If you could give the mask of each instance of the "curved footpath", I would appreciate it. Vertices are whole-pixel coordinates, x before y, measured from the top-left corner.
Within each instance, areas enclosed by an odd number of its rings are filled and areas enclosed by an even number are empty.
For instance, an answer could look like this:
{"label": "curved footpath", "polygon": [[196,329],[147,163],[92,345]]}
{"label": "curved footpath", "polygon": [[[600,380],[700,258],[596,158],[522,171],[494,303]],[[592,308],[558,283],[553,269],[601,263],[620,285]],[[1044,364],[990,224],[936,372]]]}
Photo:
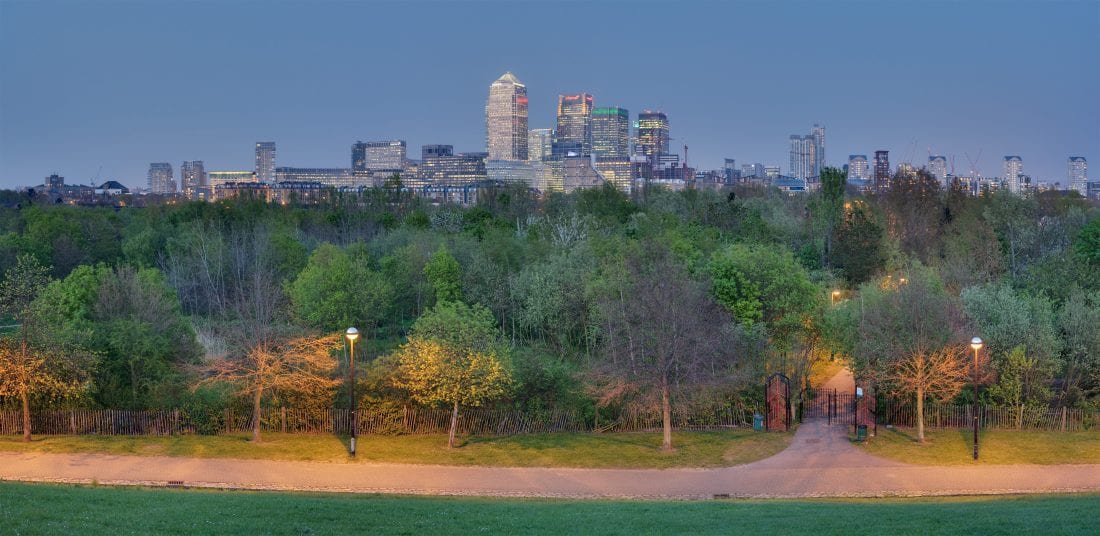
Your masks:
{"label": "curved footpath", "polygon": [[[339,492],[494,496],[710,499],[716,497],[766,498],[967,495],[1100,491],[1100,465],[1016,465],[960,467],[914,466],[865,454],[847,440],[847,428],[813,421],[801,424],[790,447],[775,456],[746,465],[712,469],[620,469],[516,468],[337,463],[74,454],[0,453],[0,480],[138,485]],[[826,385],[831,386],[846,379],[837,377]]]}

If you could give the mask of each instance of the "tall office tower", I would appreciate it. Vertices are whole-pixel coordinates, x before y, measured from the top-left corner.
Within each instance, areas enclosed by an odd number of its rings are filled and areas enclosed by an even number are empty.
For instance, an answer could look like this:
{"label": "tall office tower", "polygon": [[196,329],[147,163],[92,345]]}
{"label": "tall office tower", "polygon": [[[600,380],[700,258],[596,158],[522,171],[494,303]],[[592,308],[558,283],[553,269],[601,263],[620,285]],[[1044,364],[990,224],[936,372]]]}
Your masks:
{"label": "tall office tower", "polygon": [[868,161],[866,155],[849,155],[848,164],[848,171],[847,178],[850,180],[865,180],[869,179],[868,168]]}
{"label": "tall office tower", "polygon": [[[366,170],[375,171],[385,170],[389,171],[402,170],[405,164],[407,152],[406,142],[402,140],[388,140],[384,141],[365,142],[363,150],[364,164]],[[353,170],[355,164],[353,160]]]}
{"label": "tall office tower", "polygon": [[883,150],[875,151],[873,177],[874,187],[879,190],[884,190],[889,187],[890,179],[889,151]]}
{"label": "tall office tower", "polygon": [[1077,156],[1071,156],[1068,160],[1068,174],[1067,181],[1070,189],[1078,192],[1083,196],[1088,197],[1087,161],[1085,157]]}
{"label": "tall office tower", "polygon": [[257,142],[255,150],[255,171],[258,181],[265,183],[275,183],[276,151],[275,142]]}
{"label": "tall office tower", "polygon": [[941,155],[933,155],[928,157],[928,164],[927,168],[928,172],[942,183],[946,183],[948,170],[946,157]]}
{"label": "tall office tower", "polygon": [[727,183],[735,182],[741,178],[741,173],[737,168],[735,159],[729,158],[724,158],[723,177]]}
{"label": "tall office tower", "polygon": [[817,164],[815,138],[811,135],[803,136],[795,135],[791,135],[789,139],[790,143],[790,165],[788,173],[791,177],[804,180],[813,177],[818,177],[815,173],[815,167]]}
{"label": "tall office tower", "polygon": [[636,125],[637,133],[634,155],[645,157],[654,163],[658,161],[660,155],[670,154],[670,127],[668,118],[663,112],[657,111],[643,110],[639,115]]}
{"label": "tall office tower", "polygon": [[562,148],[553,152],[564,154],[570,152],[575,152],[580,155],[587,156],[591,154],[592,140],[592,126],[591,122],[594,99],[592,95],[585,93],[570,95],[560,95],[557,113],[557,125],[555,145]]}
{"label": "tall office tower", "polygon": [[180,173],[182,191],[185,196],[191,199],[197,198],[202,190],[207,186],[206,174],[203,161],[185,161],[181,164]]}
{"label": "tall office tower", "polygon": [[528,100],[526,88],[512,73],[507,72],[491,84],[486,105],[487,149],[490,160],[528,160]]}
{"label": "tall office tower", "polygon": [[453,145],[435,144],[431,145],[422,145],[422,161],[445,156],[453,156]]}
{"label": "tall office tower", "polygon": [[814,149],[814,161],[813,165],[812,176],[816,177],[820,177],[822,171],[825,166],[825,127],[815,123],[810,134]]}
{"label": "tall office tower", "polygon": [[176,194],[177,188],[173,175],[171,163],[151,163],[148,174],[148,186],[151,193],[162,194]]}
{"label": "tall office tower", "polygon": [[630,158],[630,121],[628,109],[616,107],[605,107],[603,108],[594,108],[592,112],[592,154],[598,157],[613,158]]}
{"label": "tall office tower", "polygon": [[1022,185],[1021,178],[1023,174],[1023,162],[1021,156],[1012,155],[1004,156],[1003,167],[1003,177],[1009,190],[1014,193],[1019,193],[1022,189]]}
{"label": "tall office tower", "polygon": [[530,129],[528,135],[528,159],[532,161],[541,161],[549,159],[552,153],[553,133],[553,129]]}

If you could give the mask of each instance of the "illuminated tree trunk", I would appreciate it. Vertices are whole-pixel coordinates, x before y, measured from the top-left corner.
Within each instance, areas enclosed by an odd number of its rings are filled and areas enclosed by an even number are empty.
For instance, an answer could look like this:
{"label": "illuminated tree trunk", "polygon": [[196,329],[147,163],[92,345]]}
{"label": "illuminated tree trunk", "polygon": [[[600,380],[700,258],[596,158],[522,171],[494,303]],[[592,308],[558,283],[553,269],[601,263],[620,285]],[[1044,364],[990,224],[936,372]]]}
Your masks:
{"label": "illuminated tree trunk", "polygon": [[261,403],[263,388],[262,386],[257,386],[254,396],[253,405],[253,419],[252,442],[260,442]]}
{"label": "illuminated tree trunk", "polygon": [[670,395],[667,374],[662,379],[661,391],[662,399],[662,410],[663,440],[662,449],[668,451],[672,451],[671,434],[671,420]]}
{"label": "illuminated tree trunk", "polygon": [[29,396],[25,388],[21,393],[23,425],[23,442],[31,442],[31,424],[30,413]]}
{"label": "illuminated tree trunk", "polygon": [[924,426],[924,391],[923,387],[918,386],[916,390],[916,410],[917,430],[918,442],[922,443],[925,441]]}
{"label": "illuminated tree trunk", "polygon": [[451,419],[451,423],[449,432],[448,447],[453,449],[455,445],[455,437],[457,425],[457,420],[459,403],[455,400],[453,408]]}

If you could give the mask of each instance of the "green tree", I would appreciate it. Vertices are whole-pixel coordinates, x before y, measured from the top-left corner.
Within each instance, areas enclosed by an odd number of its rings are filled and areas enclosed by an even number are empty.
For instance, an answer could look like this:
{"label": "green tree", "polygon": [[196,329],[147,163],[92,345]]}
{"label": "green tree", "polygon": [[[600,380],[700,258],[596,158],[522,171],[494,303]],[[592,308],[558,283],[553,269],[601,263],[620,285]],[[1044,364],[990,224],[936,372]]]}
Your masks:
{"label": "green tree", "polygon": [[1100,292],[1087,295],[1078,288],[1074,288],[1058,314],[1058,326],[1063,342],[1063,386],[1062,401],[1068,405],[1078,405],[1085,401],[1086,395],[1098,386],[1093,384],[1091,380],[1100,372]]}
{"label": "green tree", "polygon": [[434,289],[437,302],[458,301],[462,299],[462,292],[461,269],[458,262],[445,246],[441,245],[437,251],[432,255],[424,267],[424,275]]}
{"label": "green tree", "polygon": [[288,292],[295,315],[309,326],[328,331],[342,330],[349,326],[364,328],[374,327],[385,316],[392,304],[393,290],[381,273],[371,270],[365,250],[359,246],[353,246],[345,250],[331,244],[322,244],[311,255],[307,264],[290,285]]}
{"label": "green tree", "polygon": [[1077,254],[1085,261],[1095,266],[1100,266],[1100,218],[1096,218],[1079,232],[1074,243],[1074,248]]}
{"label": "green tree", "polygon": [[780,246],[750,245],[734,244],[716,253],[711,262],[711,274],[717,301],[728,309],[739,321],[748,325],[758,321],[763,321],[775,344],[789,346],[804,327],[808,318],[821,304],[820,290],[809,280],[809,276],[790,251]]}
{"label": "green tree", "polygon": [[883,268],[886,259],[883,244],[884,230],[877,222],[869,206],[861,200],[854,200],[845,204],[842,222],[835,228],[832,241],[834,245],[832,256],[833,265],[840,268],[845,278],[852,284],[858,284],[866,281]]}
{"label": "green tree", "polygon": [[[998,383],[1009,381],[1007,373],[1014,367],[1026,365],[1026,373],[1020,377],[1027,382],[1019,399],[997,395],[1016,391],[1008,388],[990,390],[996,401],[1017,405],[1030,405],[1046,403],[1049,397],[1048,385],[1058,368],[1061,344],[1056,327],[1052,304],[1044,297],[1020,293],[1005,283],[965,288],[961,295],[966,314],[973,322],[979,334],[988,345],[994,367],[998,372],[999,377]],[[1022,348],[1027,360],[1015,362],[1009,361],[1009,354],[1018,347]]]}
{"label": "green tree", "polygon": [[502,342],[491,313],[484,307],[471,307],[456,301],[439,303],[415,323],[407,341],[396,353],[398,368],[395,381],[397,387],[407,390],[416,401],[426,404],[446,403],[453,407],[447,447],[454,448],[459,406],[477,406],[505,395],[511,386],[510,357],[509,350]]}

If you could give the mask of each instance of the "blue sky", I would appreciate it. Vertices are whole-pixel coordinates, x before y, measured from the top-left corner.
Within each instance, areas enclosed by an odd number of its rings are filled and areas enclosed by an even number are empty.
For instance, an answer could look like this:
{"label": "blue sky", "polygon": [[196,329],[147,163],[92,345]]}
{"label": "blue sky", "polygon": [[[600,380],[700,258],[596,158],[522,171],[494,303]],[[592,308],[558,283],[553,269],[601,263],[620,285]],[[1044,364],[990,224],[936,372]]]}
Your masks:
{"label": "blue sky", "polygon": [[115,179],[132,186],[143,186],[149,162],[170,161],[177,172],[181,160],[205,160],[207,170],[252,169],[254,141],[273,140],[278,143],[278,166],[347,167],[354,140],[407,139],[410,157],[418,158],[421,143],[450,143],[459,151],[484,150],[484,106],[490,82],[509,69],[529,87],[531,128],[552,126],[558,93],[590,91],[599,105],[662,109],[669,115],[675,146],[689,145],[692,166],[720,168],[724,157],[787,167],[787,138],[820,122],[827,127],[827,163],[842,166],[848,154],[890,149],[892,162],[926,162],[928,153],[954,155],[956,173],[963,174],[980,151],[979,169],[986,175],[1000,175],[1003,155],[1021,154],[1026,172],[1039,179],[1065,182],[1067,156],[1081,154],[1100,167],[1100,2],[676,2],[447,2],[73,2],[0,0],[0,187],[28,186],[57,171],[71,183]]}

